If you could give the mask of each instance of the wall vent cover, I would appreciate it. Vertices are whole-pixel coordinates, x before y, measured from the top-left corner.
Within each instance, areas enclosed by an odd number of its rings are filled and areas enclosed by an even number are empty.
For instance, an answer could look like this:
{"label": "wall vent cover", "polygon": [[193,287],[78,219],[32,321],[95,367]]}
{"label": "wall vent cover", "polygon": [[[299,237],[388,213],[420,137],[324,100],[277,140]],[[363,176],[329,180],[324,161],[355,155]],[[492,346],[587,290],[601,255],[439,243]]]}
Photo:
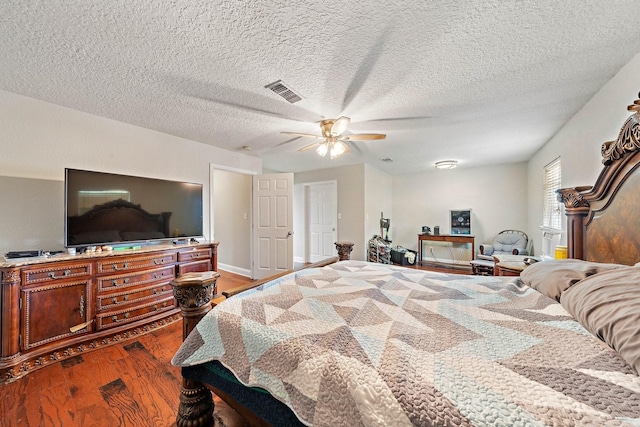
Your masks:
{"label": "wall vent cover", "polygon": [[265,86],[265,88],[272,90],[275,93],[282,97],[286,100],[291,103],[297,102],[303,99],[301,95],[298,94],[281,80],[278,80]]}

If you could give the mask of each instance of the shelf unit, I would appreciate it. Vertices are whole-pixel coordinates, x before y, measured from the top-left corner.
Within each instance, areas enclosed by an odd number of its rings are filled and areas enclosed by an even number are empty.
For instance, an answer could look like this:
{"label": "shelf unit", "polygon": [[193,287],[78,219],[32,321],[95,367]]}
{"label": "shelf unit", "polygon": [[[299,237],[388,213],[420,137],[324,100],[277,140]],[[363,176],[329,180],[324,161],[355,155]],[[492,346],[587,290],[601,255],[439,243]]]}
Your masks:
{"label": "shelf unit", "polygon": [[368,241],[368,261],[386,264],[391,264],[391,241],[388,241],[377,235]]}

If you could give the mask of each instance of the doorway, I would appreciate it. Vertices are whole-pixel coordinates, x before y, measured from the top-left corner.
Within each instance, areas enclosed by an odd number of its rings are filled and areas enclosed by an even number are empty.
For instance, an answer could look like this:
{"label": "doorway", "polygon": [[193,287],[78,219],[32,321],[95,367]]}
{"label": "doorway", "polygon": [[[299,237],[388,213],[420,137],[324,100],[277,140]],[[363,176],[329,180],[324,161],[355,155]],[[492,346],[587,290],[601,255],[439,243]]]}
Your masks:
{"label": "doorway", "polygon": [[251,205],[252,191],[252,177],[255,173],[221,169],[212,165],[210,172],[210,180],[211,222],[210,226],[211,238],[221,242],[218,251],[218,265],[220,269],[244,276],[251,277],[252,253],[251,229],[252,211]]}
{"label": "doorway", "polygon": [[[220,242],[218,250],[218,263],[219,269],[256,279],[263,276],[275,274],[286,265],[289,269],[293,268],[292,232],[290,222],[282,237],[275,235],[265,251],[264,245],[266,241],[264,233],[281,232],[282,220],[292,221],[293,215],[288,209],[293,209],[293,174],[279,174],[261,175],[254,172],[224,167],[210,164],[210,238]],[[266,192],[273,192],[270,203],[255,203],[254,198],[255,178],[259,178],[259,182],[272,182],[273,189]],[[279,184],[287,180],[290,194],[285,198]],[[275,213],[281,213],[269,219],[263,212],[271,212],[269,206],[276,208]],[[271,259],[272,255],[277,262],[269,262],[269,270],[265,266],[265,259]],[[263,196],[259,200],[267,200]],[[257,237],[260,244],[255,243]],[[288,245],[282,244],[289,241]]]}
{"label": "doorway", "polygon": [[330,181],[305,184],[305,189],[304,193],[305,201],[305,258],[307,262],[317,262],[335,255],[335,243],[337,240],[337,223],[338,219],[337,206],[337,181]]}

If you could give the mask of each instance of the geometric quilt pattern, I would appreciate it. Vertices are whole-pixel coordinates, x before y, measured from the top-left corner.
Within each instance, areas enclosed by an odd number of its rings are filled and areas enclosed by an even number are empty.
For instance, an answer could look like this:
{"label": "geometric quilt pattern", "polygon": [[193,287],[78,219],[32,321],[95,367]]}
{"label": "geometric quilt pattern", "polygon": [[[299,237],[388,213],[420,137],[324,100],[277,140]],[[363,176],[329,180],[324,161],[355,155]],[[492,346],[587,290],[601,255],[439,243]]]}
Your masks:
{"label": "geometric quilt pattern", "polygon": [[534,425],[640,425],[640,379],[618,354],[576,322],[560,304],[511,278],[444,274],[383,264],[354,261],[343,261],[329,266],[295,272],[223,301],[204,317],[171,360],[176,366],[190,366],[218,359],[244,385],[263,388],[291,408],[304,424],[321,426]]}

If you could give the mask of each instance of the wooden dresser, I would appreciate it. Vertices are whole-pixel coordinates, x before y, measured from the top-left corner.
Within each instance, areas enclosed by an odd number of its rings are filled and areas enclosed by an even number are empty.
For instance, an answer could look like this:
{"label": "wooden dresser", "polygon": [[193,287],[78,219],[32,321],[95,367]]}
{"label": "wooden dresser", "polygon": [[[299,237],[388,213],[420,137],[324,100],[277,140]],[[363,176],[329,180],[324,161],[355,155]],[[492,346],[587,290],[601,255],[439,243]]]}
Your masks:
{"label": "wooden dresser", "polygon": [[0,383],[11,382],[38,368],[139,334],[143,334],[180,319],[179,311],[169,283],[184,273],[217,270],[217,242],[197,244],[171,245],[155,245],[136,250],[118,251],[76,255],[61,254],[49,257],[0,263],[1,283],[0,308]]}

